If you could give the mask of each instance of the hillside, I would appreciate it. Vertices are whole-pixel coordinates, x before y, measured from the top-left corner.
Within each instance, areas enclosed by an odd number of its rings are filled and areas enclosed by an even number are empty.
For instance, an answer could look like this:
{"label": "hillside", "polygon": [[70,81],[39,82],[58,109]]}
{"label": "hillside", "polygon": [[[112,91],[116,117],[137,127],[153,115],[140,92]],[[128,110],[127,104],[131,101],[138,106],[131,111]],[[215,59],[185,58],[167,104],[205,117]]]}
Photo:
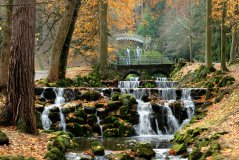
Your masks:
{"label": "hillside", "polygon": [[[179,143],[181,144],[185,144],[193,149],[191,155],[190,153],[189,159],[208,159],[206,160],[215,159],[224,159],[237,160],[239,156],[239,138],[238,140],[239,131],[239,78],[238,80],[239,75],[238,64],[229,67],[230,72],[223,75],[226,76],[232,76],[235,80],[234,84],[229,86],[225,86],[221,88],[218,92],[205,101],[208,105],[205,109],[205,105],[198,108],[196,108],[196,115],[189,124],[176,134],[174,141],[175,144]],[[196,70],[200,68],[200,64],[196,64],[190,65],[189,64],[184,67],[178,72],[174,75],[174,79],[185,77],[192,72],[197,73]],[[197,84],[203,84],[202,81],[207,81],[210,77],[214,77],[214,73],[211,73]],[[221,66],[217,63],[214,67],[218,70]],[[220,99],[215,100],[218,94],[223,95]],[[199,135],[192,136],[195,132]],[[220,146],[215,150],[215,145]],[[213,92],[214,89],[208,89]]]}

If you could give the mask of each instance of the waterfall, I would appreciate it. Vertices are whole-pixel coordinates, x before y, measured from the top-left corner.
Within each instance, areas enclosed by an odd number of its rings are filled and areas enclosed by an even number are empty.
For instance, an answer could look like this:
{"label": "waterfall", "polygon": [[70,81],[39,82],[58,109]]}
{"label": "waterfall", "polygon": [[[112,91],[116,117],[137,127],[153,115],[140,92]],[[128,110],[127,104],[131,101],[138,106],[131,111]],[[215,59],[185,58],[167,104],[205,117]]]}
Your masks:
{"label": "waterfall", "polygon": [[170,107],[169,108],[169,104],[167,101],[164,105],[165,109],[166,107],[167,113],[167,121],[169,133],[173,133],[177,131],[179,129],[179,125],[178,121],[175,116],[174,116]]}
{"label": "waterfall", "polygon": [[131,77],[129,81],[120,81],[118,87],[121,88],[138,88],[140,83],[139,78],[140,77]]}
{"label": "waterfall", "polygon": [[101,122],[101,121],[97,113],[97,110],[95,114],[97,118],[97,124],[99,125],[101,133],[101,137],[103,137],[103,127],[100,122]]}
{"label": "waterfall", "polygon": [[52,122],[49,118],[49,113],[52,108],[57,107],[59,108],[60,121],[59,126],[64,132],[66,130],[66,126],[65,117],[62,111],[62,106],[65,102],[65,98],[63,97],[64,91],[64,89],[62,88],[54,88],[54,91],[56,95],[56,97],[53,105],[47,106],[45,107],[43,112],[42,113],[41,117],[43,128],[43,129],[48,130],[49,130],[52,123]]}
{"label": "waterfall", "polygon": [[157,119],[155,117],[155,121],[157,134],[162,135],[162,133],[159,129],[159,127]]}
{"label": "waterfall", "polygon": [[164,100],[174,100],[175,101],[177,97],[176,90],[177,89],[171,88],[162,88],[164,89],[160,88],[158,89],[159,91],[159,98],[163,99]]}
{"label": "waterfall", "polygon": [[140,116],[140,121],[138,125],[136,127],[135,125],[136,133],[139,135],[154,135],[156,134],[153,130],[151,126],[150,117],[152,113],[153,112],[152,107],[150,103],[144,103],[143,101],[139,100],[137,100],[138,104],[137,110]]}
{"label": "waterfall", "polygon": [[157,88],[169,88],[176,87],[177,83],[177,82],[172,81],[168,81],[168,79],[164,77],[159,77],[158,79],[157,77],[155,81]]}
{"label": "waterfall", "polygon": [[52,123],[52,122],[49,118],[49,107],[45,107],[43,112],[42,113],[41,117],[43,129],[45,130],[49,130]]}
{"label": "waterfall", "polygon": [[193,100],[192,102],[191,93],[191,89],[183,89],[182,92],[182,98],[181,98],[184,104],[184,106],[187,110],[187,112],[188,118],[184,120],[182,124],[181,123],[181,127],[188,123],[190,121],[194,114],[195,106]]}

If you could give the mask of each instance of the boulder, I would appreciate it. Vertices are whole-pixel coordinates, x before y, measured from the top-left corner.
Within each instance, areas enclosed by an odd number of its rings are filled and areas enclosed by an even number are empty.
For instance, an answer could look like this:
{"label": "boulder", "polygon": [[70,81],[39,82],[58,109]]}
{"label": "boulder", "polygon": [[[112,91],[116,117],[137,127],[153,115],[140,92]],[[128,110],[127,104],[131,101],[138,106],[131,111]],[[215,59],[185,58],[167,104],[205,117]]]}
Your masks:
{"label": "boulder", "polygon": [[100,93],[101,92],[99,92],[92,90],[91,91],[87,91],[82,94],[81,97],[82,100],[92,101],[96,101],[100,99],[102,97]]}
{"label": "boulder", "polygon": [[128,114],[129,108],[130,107],[125,106],[121,106],[119,109],[120,115],[124,116]]}
{"label": "boulder", "polygon": [[114,93],[111,98],[113,102],[114,101],[118,101],[119,99],[120,93]]}
{"label": "boulder", "polygon": [[87,114],[95,114],[96,112],[96,107],[95,106],[91,106],[86,104],[87,105],[83,106],[84,110]]}
{"label": "boulder", "polygon": [[122,102],[120,101],[109,101],[108,103],[108,107],[110,111],[115,110],[122,106]]}
{"label": "boulder", "polygon": [[152,147],[150,143],[144,142],[137,142],[134,148],[134,152],[135,151],[137,156],[141,158],[149,159],[150,160],[155,154],[155,152],[154,152]]}
{"label": "boulder", "polygon": [[55,92],[54,92],[53,88],[45,88],[45,90],[43,94],[44,98],[48,100],[55,100],[56,96]]}
{"label": "boulder", "polygon": [[9,139],[5,133],[1,131],[0,132],[0,145],[8,145],[9,143]]}
{"label": "boulder", "polygon": [[78,117],[85,119],[87,119],[87,114],[86,113],[82,108],[78,108],[74,113],[75,116]]}
{"label": "boulder", "polygon": [[91,149],[93,154],[97,156],[103,156],[105,154],[104,150],[104,146],[99,142],[95,141],[97,142],[93,142],[91,145]]}
{"label": "boulder", "polygon": [[114,153],[107,155],[107,158],[110,160],[132,160],[135,158],[129,157],[131,156],[125,153],[117,153],[113,154]]}
{"label": "boulder", "polygon": [[119,135],[119,130],[116,128],[111,128],[113,129],[109,129],[103,130],[103,136],[106,137],[118,137]]}

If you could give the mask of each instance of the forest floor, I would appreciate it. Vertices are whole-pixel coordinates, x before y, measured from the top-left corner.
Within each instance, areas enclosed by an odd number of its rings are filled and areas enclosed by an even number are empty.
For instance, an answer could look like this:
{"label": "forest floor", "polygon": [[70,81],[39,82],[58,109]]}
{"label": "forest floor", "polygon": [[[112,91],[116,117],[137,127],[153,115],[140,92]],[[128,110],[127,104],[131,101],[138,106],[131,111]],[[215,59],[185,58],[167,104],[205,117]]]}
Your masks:
{"label": "forest floor", "polygon": [[[207,112],[206,116],[202,119],[192,124],[191,124],[189,128],[185,128],[182,132],[187,129],[194,129],[198,127],[201,128],[208,128],[208,131],[205,131],[202,136],[205,137],[209,137],[214,134],[220,132],[226,132],[229,134],[221,135],[217,141],[220,145],[222,149],[220,150],[223,159],[230,160],[238,160],[239,154],[239,87],[236,87],[231,94],[227,95],[218,103],[212,105],[207,108]],[[239,64],[228,67],[229,71],[231,71],[226,74],[235,78],[236,83],[239,83]],[[201,64],[188,64],[179,71],[182,72],[178,75],[186,75],[188,72],[193,71],[199,68]],[[220,64],[214,64],[214,68],[220,71]],[[212,156],[206,159],[211,160]]]}
{"label": "forest floor", "polygon": [[[202,119],[191,125],[190,128],[203,127],[209,128],[210,129],[203,134],[207,135],[207,136],[216,132],[226,131],[228,134],[223,135],[217,140],[222,148],[221,153],[224,159],[234,160],[238,160],[239,154],[239,87],[233,91],[232,94],[225,96],[223,100],[219,103],[217,103],[207,108],[208,111],[206,116]],[[22,133],[14,127],[1,127],[0,125],[0,130],[6,133],[9,137],[10,141],[10,145],[6,146],[0,146],[0,155],[21,155],[27,157],[33,156],[38,160],[43,160],[46,152],[47,143],[50,139],[50,135],[42,133],[36,136],[31,135]],[[67,71],[67,77],[73,78],[80,73],[82,76],[89,73],[90,68],[72,68]],[[236,79],[236,82],[239,82],[239,64],[229,67],[230,72],[228,74],[232,76]],[[184,75],[200,67],[201,64],[195,64],[189,65],[188,63],[180,72]],[[220,65],[215,63],[215,68],[219,69]],[[210,160],[210,158],[207,159]]]}

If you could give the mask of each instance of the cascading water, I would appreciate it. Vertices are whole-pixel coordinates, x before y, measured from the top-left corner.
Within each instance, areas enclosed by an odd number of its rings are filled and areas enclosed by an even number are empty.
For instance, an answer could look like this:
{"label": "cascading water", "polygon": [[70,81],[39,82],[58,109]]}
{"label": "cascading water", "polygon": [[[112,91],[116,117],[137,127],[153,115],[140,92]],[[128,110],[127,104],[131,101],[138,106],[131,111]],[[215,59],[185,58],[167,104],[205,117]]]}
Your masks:
{"label": "cascading water", "polygon": [[181,98],[184,104],[184,106],[187,110],[187,112],[188,118],[184,120],[182,124],[181,123],[181,127],[188,123],[190,121],[194,114],[195,106],[192,100],[191,95],[191,89],[183,89],[182,94],[182,98]]}
{"label": "cascading water", "polygon": [[62,106],[65,102],[65,100],[63,96],[64,92],[64,89],[62,88],[54,88],[54,91],[56,95],[56,97],[55,101],[53,105],[47,106],[45,107],[43,112],[42,113],[41,117],[43,128],[43,129],[48,130],[49,130],[52,123],[52,122],[49,117],[50,110],[54,108],[54,107],[58,107],[59,108],[60,120],[59,127],[64,131],[66,130],[66,126],[65,117],[62,111]]}
{"label": "cascading water", "polygon": [[101,125],[101,121],[99,115],[98,117],[97,110],[95,114],[97,118],[97,124],[99,125],[100,129],[101,137],[103,137],[103,126]]}
{"label": "cascading water", "polygon": [[158,79],[157,77],[155,81],[157,88],[171,88],[176,86],[177,84],[177,82],[173,81],[167,81],[169,80],[165,77],[159,77]]}
{"label": "cascading water", "polygon": [[154,135],[156,134],[153,130],[151,126],[150,117],[152,113],[153,112],[152,107],[150,103],[145,103],[141,100],[137,100],[138,104],[138,108],[137,110],[140,116],[140,121],[138,125],[136,127],[135,125],[136,133],[139,135]]}
{"label": "cascading water", "polygon": [[169,108],[169,104],[168,102],[164,104],[165,109],[166,107],[167,113],[167,123],[168,127],[167,132],[171,134],[172,134],[178,130],[179,129],[179,125],[178,121],[175,116],[174,116],[170,107]]}
{"label": "cascading water", "polygon": [[140,83],[139,78],[140,77],[131,77],[129,81],[120,81],[118,87],[121,88],[128,88],[126,89],[133,88],[138,88]]}

